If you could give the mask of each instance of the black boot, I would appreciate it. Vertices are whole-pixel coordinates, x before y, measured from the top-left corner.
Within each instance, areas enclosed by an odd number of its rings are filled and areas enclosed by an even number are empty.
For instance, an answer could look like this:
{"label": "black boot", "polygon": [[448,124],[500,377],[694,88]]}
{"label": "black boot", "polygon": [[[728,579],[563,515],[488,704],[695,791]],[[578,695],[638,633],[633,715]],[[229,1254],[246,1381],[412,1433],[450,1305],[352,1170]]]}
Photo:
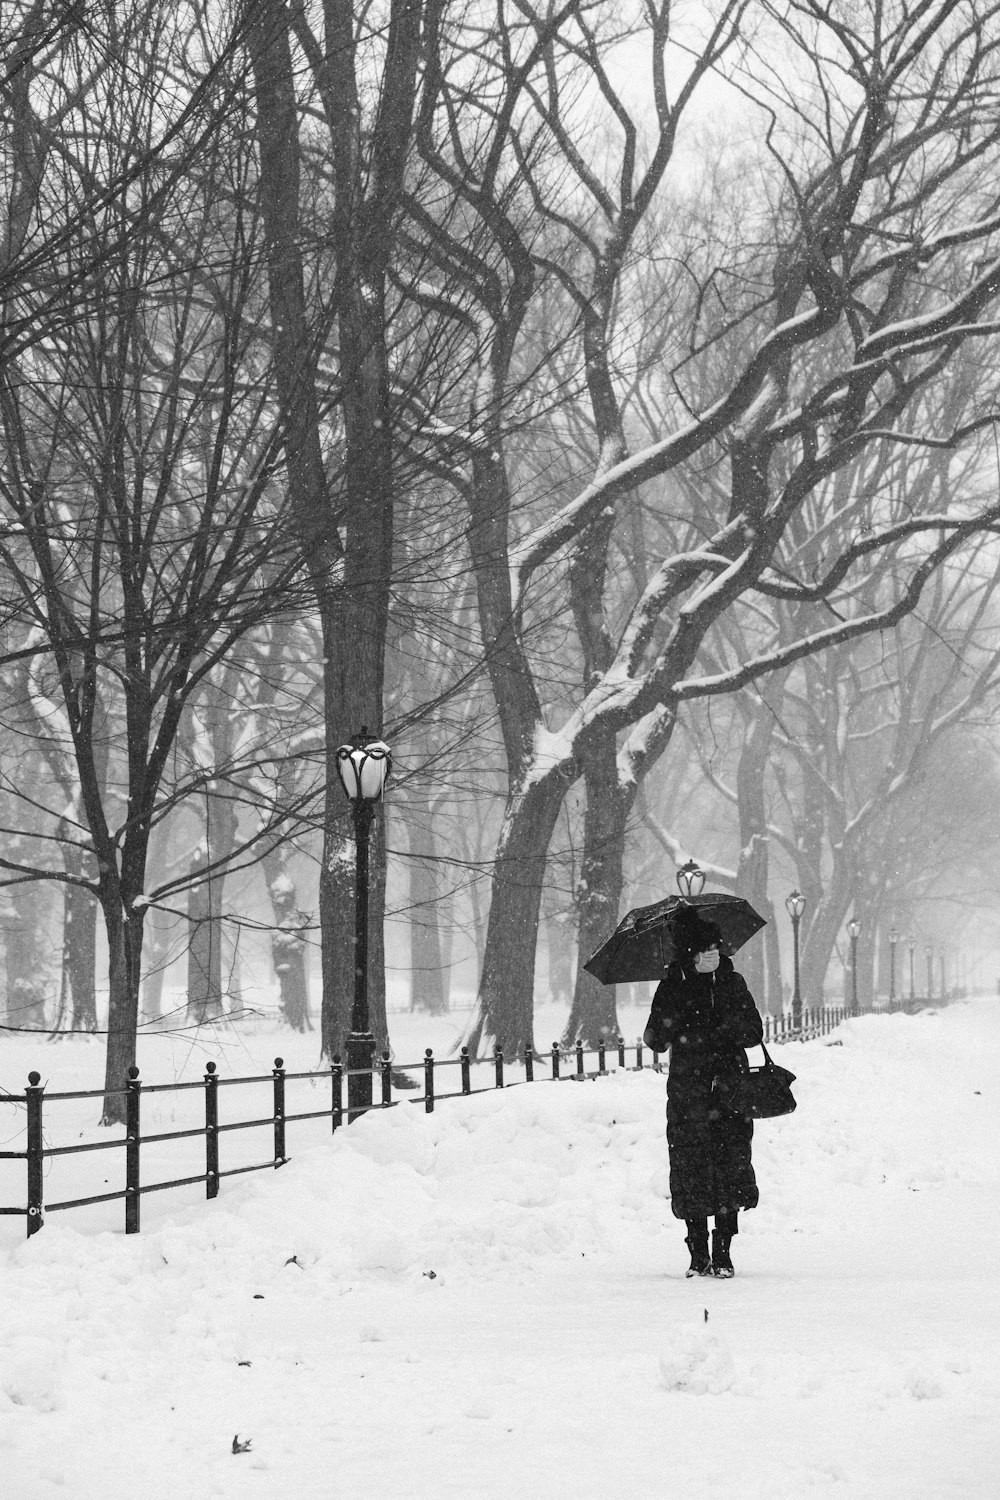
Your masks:
{"label": "black boot", "polygon": [[691,1254],[691,1263],[685,1277],[704,1276],[711,1275],[713,1270],[709,1251],[708,1228],[707,1218],[699,1221],[685,1221],[688,1232],[685,1242],[688,1246]]}
{"label": "black boot", "polygon": [[730,1253],[732,1235],[714,1228],[712,1235],[711,1273],[718,1278],[730,1279],[735,1275]]}

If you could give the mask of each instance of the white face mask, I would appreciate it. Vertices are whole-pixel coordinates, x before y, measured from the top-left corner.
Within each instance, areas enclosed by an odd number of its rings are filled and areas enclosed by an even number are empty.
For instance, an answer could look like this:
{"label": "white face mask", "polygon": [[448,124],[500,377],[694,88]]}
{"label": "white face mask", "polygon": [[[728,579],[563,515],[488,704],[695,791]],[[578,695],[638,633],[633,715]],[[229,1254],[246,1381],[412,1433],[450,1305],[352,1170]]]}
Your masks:
{"label": "white face mask", "polygon": [[718,949],[714,948],[695,954],[694,964],[696,971],[703,974],[715,972],[719,966],[720,956]]}

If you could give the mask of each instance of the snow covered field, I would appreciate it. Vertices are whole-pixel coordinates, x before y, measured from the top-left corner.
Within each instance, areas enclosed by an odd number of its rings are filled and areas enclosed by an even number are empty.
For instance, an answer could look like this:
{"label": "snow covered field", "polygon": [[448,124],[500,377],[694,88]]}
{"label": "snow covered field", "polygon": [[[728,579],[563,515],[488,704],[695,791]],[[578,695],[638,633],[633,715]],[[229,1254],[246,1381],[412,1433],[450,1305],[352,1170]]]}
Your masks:
{"label": "snow covered field", "polygon": [[[442,1104],[431,1117],[410,1105],[372,1114],[331,1140],[321,1127],[289,1127],[289,1166],[228,1180],[210,1205],[192,1188],[145,1198],[141,1236],[121,1234],[121,1204],[55,1216],[27,1243],[22,1220],[0,1219],[0,1493],[12,1500],[212,1500],[323,1500],[374,1493],[389,1497],[759,1500],[835,1495],[850,1500],[985,1500],[997,1494],[1000,1437],[1000,1002],[984,998],[915,1016],[868,1017],[844,1024],[832,1038],[778,1049],[799,1077],[797,1114],[757,1126],[755,1152],[762,1206],[740,1218],[735,1281],[685,1280],[684,1232],[667,1203],[663,1079],[650,1072],[518,1088]],[[208,1046],[147,1038],[140,1059],[147,1082],[200,1075],[210,1054],[225,1074],[268,1071],[276,1049],[292,1067],[315,1067],[317,1040],[270,1032]],[[83,1040],[50,1047],[22,1039],[4,1046],[0,1082],[14,1090],[38,1066],[51,1091],[100,1084],[101,1047]],[[448,1040],[420,1017],[397,1018],[401,1061]],[[76,1158],[76,1191],[98,1191],[112,1168],[104,1152]],[[164,1128],[192,1093],[145,1101],[147,1128]],[[73,1115],[71,1135],[94,1136],[95,1100]],[[6,1104],[3,1135],[12,1149],[19,1113]]]}

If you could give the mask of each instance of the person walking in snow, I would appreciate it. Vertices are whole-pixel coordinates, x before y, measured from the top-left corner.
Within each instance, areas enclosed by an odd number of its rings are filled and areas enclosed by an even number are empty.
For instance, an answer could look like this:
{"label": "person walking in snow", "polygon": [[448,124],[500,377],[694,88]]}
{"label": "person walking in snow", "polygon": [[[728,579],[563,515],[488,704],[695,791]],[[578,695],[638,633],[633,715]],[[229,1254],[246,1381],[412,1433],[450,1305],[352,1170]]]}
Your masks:
{"label": "person walking in snow", "polygon": [[[685,1221],[691,1261],[687,1276],[734,1276],[730,1242],[738,1232],[737,1211],[757,1206],[758,1190],[752,1163],[753,1122],[723,1106],[717,1086],[746,1068],[745,1048],[763,1043],[762,1021],[745,982],[722,951],[719,930],[692,912],[681,913],[672,931],[676,955],[656,989],[644,1038],[646,1045],[658,1051],[670,1050],[667,1084],[667,1135],[671,1205],[674,1216]],[[708,1218],[715,1218],[710,1251]]]}

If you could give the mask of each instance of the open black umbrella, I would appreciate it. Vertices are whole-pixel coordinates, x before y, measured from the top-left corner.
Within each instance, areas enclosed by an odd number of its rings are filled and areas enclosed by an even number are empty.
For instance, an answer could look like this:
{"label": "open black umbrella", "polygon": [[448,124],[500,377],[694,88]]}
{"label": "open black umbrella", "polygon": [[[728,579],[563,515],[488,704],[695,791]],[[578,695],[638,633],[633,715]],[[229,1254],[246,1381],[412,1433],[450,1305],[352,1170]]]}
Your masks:
{"label": "open black umbrella", "polygon": [[720,931],[723,949],[728,954],[733,953],[766,924],[766,919],[761,917],[745,898],[725,893],[712,893],[690,898],[673,895],[651,905],[634,909],[625,916],[612,934],[585,963],[584,968],[604,984],[661,979],[666,966],[675,956],[674,926],[682,912],[695,913],[700,919],[713,923]]}

